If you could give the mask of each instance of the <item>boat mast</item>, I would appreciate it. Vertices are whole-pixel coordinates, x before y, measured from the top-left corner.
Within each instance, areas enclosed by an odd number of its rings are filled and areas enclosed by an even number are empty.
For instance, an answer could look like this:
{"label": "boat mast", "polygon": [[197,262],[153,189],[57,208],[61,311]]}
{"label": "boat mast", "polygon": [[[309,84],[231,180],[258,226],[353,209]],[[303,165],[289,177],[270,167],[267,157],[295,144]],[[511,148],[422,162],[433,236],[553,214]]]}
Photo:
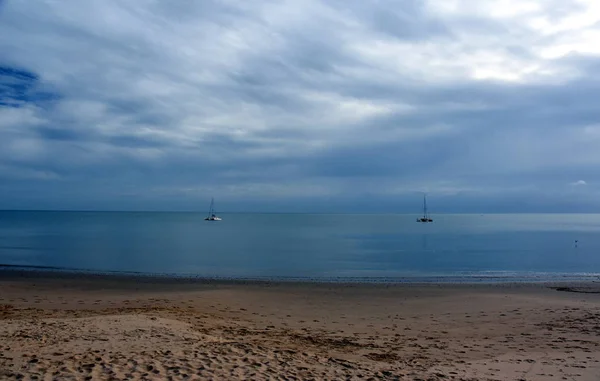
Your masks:
{"label": "boat mast", "polygon": [[214,198],[211,198],[211,203],[210,205],[208,217],[210,218],[213,214],[214,204]]}
{"label": "boat mast", "polygon": [[425,219],[429,218],[427,216],[427,207],[426,200],[426,196],[424,193],[423,205],[424,215],[423,215]]}

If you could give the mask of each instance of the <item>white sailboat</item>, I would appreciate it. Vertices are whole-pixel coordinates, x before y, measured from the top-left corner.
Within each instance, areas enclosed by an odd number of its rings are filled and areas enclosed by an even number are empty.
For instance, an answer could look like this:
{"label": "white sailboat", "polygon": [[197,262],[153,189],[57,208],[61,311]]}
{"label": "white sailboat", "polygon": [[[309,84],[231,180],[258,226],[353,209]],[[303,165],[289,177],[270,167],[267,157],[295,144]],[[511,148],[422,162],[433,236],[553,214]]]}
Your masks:
{"label": "white sailboat", "polygon": [[207,221],[221,221],[222,219],[216,216],[216,214],[214,206],[214,198],[211,198],[211,202],[208,216],[204,219]]}
{"label": "white sailboat", "polygon": [[427,209],[426,196],[424,193],[423,202],[423,217],[418,218],[417,221],[417,222],[426,223],[433,222],[433,220],[429,217]]}

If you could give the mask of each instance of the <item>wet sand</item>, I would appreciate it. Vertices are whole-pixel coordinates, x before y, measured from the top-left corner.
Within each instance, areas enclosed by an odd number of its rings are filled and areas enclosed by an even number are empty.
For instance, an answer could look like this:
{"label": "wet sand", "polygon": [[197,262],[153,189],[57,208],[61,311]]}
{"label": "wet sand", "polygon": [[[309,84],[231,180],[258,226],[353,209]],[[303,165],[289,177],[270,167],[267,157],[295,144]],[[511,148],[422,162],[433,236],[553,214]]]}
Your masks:
{"label": "wet sand", "polygon": [[577,284],[504,284],[498,285],[468,284],[388,285],[202,281],[99,275],[12,271],[0,271],[0,379],[76,380],[249,379],[468,380],[600,380],[600,281]]}

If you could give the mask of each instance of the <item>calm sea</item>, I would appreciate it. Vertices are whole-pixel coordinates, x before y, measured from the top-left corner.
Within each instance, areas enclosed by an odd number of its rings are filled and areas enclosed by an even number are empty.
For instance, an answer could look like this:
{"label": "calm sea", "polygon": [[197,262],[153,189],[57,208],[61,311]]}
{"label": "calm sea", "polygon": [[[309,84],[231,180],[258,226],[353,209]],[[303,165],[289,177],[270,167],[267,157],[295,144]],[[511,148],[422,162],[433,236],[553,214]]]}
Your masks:
{"label": "calm sea", "polygon": [[530,214],[506,215],[437,215],[431,224],[415,223],[416,215],[247,214],[223,214],[221,222],[205,222],[203,214],[190,213],[116,212],[56,212],[0,211],[0,265],[85,270],[99,272],[136,272],[171,275],[234,278],[249,278],[376,281],[479,280],[530,280],[598,278],[600,274],[600,215]]}

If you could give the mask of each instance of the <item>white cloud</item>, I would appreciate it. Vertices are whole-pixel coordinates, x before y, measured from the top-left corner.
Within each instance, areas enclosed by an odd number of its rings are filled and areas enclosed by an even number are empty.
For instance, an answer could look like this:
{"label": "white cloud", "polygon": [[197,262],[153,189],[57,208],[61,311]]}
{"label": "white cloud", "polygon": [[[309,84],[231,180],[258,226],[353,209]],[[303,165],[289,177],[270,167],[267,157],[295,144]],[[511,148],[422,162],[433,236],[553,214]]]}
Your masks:
{"label": "white cloud", "polygon": [[430,11],[444,15],[457,17],[466,16],[487,17],[505,19],[512,19],[538,13],[544,10],[543,2],[535,1],[504,0],[488,1],[454,0],[441,1],[443,0],[431,0],[426,2]]}

